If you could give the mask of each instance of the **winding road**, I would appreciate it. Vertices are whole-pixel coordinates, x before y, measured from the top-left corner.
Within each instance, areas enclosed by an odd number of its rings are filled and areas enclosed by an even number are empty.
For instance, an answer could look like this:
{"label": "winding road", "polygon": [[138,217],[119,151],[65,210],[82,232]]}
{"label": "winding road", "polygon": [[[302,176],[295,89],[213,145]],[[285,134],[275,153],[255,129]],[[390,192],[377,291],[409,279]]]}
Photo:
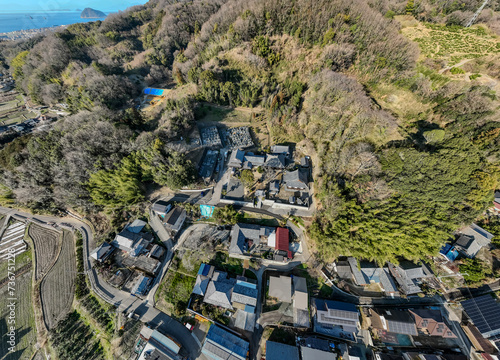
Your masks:
{"label": "winding road", "polygon": [[[154,303],[150,303],[149,298],[144,301],[130,294],[115,288],[100,280],[96,272],[92,267],[88,255],[90,251],[90,243],[93,243],[93,237],[92,230],[89,225],[84,222],[72,217],[59,218],[51,216],[41,215],[35,215],[9,208],[0,207],[0,212],[23,221],[28,220],[38,223],[52,223],[56,227],[67,227],[60,224],[69,224],[73,229],[81,232],[83,237],[84,259],[84,267],[93,291],[105,301],[117,307],[117,311],[129,313],[132,312],[138,315],[140,320],[144,323],[148,323],[153,327],[158,327],[158,330],[175,338],[189,355],[189,359],[195,359],[199,357],[201,352],[201,344],[197,338],[182,324],[154,307]],[[164,263],[169,263],[172,255],[170,251]]]}

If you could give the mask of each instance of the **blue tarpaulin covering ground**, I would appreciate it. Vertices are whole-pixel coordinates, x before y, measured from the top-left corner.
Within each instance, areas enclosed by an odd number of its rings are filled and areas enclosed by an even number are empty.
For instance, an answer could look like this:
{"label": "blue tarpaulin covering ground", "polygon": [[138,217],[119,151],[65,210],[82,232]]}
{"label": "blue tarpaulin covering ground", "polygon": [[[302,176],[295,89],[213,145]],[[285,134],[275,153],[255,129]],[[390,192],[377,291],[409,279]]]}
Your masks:
{"label": "blue tarpaulin covering ground", "polygon": [[151,88],[147,88],[145,89],[144,90],[144,94],[148,95],[159,96],[163,96],[164,90],[162,89]]}
{"label": "blue tarpaulin covering ground", "polygon": [[215,207],[214,206],[204,205],[200,205],[200,207],[201,215],[204,217],[212,217],[214,210]]}

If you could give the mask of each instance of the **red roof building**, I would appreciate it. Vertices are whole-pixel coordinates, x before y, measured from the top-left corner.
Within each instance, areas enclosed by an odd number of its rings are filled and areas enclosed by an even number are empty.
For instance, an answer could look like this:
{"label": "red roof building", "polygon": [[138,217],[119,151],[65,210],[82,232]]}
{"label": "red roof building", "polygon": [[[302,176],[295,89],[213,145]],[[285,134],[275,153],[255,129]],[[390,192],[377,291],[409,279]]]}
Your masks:
{"label": "red roof building", "polygon": [[288,255],[288,258],[290,259],[292,258],[292,254],[290,250],[289,249],[289,231],[287,228],[283,228],[279,227],[276,231],[276,245],[275,249],[277,250],[286,251]]}

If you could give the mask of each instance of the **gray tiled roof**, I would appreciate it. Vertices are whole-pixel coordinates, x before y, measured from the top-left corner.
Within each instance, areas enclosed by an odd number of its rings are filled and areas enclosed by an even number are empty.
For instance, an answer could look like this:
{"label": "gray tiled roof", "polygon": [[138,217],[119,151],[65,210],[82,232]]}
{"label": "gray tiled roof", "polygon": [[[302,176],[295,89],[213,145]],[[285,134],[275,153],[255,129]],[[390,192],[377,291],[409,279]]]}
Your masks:
{"label": "gray tiled roof", "polygon": [[249,287],[237,284],[236,286],[235,284],[232,294],[231,301],[249,305],[256,306],[257,301],[258,291],[257,289],[249,288]]}
{"label": "gray tiled roof", "polygon": [[204,302],[214,305],[229,309],[232,309],[231,300],[231,296],[234,285],[234,280],[230,279],[220,281],[211,281],[208,285],[204,299]]}
{"label": "gray tiled roof", "polygon": [[264,166],[272,168],[284,168],[285,166],[285,156],[280,154],[278,155],[273,154],[269,154],[266,156],[266,160]]}
{"label": "gray tiled roof", "polygon": [[454,245],[462,249],[465,254],[470,257],[474,257],[480,250],[481,249],[481,245],[475,240],[473,236],[462,234],[458,239]]}
{"label": "gray tiled roof", "polygon": [[299,360],[299,352],[297,347],[271,341],[266,341],[266,360]]}
{"label": "gray tiled roof", "polygon": [[258,225],[248,224],[239,223],[239,224],[234,225],[231,234],[231,242],[229,248],[229,253],[238,254],[242,254],[248,252],[247,246],[246,239],[249,239],[253,241],[254,245],[260,244],[260,236],[269,236],[275,228],[269,227],[262,227]]}
{"label": "gray tiled roof", "polygon": [[302,169],[298,169],[290,172],[286,172],[283,177],[283,182],[285,182],[287,187],[296,189],[296,188],[300,189],[304,189],[307,190],[308,188],[308,176],[306,172]]}

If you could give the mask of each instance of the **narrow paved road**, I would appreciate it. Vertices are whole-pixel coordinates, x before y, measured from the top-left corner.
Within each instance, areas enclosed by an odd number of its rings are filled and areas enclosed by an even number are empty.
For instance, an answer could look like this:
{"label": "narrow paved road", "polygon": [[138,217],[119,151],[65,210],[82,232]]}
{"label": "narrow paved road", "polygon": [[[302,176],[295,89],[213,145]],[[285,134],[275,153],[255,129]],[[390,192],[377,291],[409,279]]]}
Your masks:
{"label": "narrow paved road", "polygon": [[190,359],[195,359],[201,354],[201,345],[197,338],[181,323],[155,308],[154,304],[150,304],[147,299],[144,301],[130,294],[115,288],[100,279],[95,271],[91,266],[90,260],[88,255],[90,252],[89,244],[93,239],[93,235],[90,226],[85,223],[74,218],[59,218],[51,216],[39,215],[35,215],[0,206],[0,213],[16,217],[22,220],[30,220],[34,219],[45,223],[52,222],[58,226],[62,223],[70,224],[76,230],[80,231],[83,235],[84,253],[84,264],[87,275],[93,291],[105,301],[117,307],[117,311],[126,313],[133,312],[139,315],[141,322],[148,323],[153,327],[158,326],[160,330],[176,339],[189,354]]}

